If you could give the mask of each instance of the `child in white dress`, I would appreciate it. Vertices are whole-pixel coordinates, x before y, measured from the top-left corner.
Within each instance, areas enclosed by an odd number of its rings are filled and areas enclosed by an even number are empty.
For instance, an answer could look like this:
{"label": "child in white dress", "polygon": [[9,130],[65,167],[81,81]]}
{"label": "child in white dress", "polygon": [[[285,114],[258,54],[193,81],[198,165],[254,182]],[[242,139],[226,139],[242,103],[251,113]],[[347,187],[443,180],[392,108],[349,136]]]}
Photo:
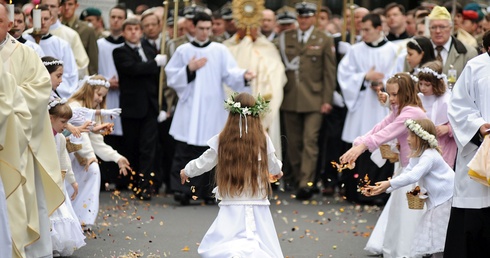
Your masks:
{"label": "child in white dress", "polygon": [[91,225],[94,225],[98,212],[99,204],[100,180],[100,170],[97,160],[96,155],[105,161],[112,161],[117,163],[120,169],[120,174],[125,176],[130,169],[128,160],[123,156],[106,144],[105,144],[101,133],[110,133],[112,129],[111,123],[102,123],[102,116],[118,116],[121,109],[105,109],[105,97],[108,91],[109,83],[103,76],[97,75],[84,78],[81,87],[69,98],[68,103],[77,115],[73,115],[75,119],[70,120],[74,125],[78,126],[85,120],[96,121],[97,125],[93,127],[90,132],[83,132],[81,135],[82,149],[70,154],[72,167],[79,186],[79,196],[73,202],[73,207],[84,230],[89,230]]}
{"label": "child in white dress", "polygon": [[267,103],[260,98],[256,100],[249,94],[241,93],[226,101],[225,106],[230,112],[228,119],[220,134],[215,136],[208,141],[210,148],[198,158],[189,162],[180,173],[182,184],[186,183],[189,178],[197,176],[209,171],[216,166],[215,181],[217,185],[214,191],[219,202],[220,209],[217,217],[205,235],[198,249],[199,254],[203,257],[277,257],[284,257],[282,253],[270,211],[268,197],[271,193],[269,178],[276,180],[282,176],[281,168],[282,164],[277,158],[271,140],[263,130],[259,116],[267,107]]}
{"label": "child in white dress", "polygon": [[411,249],[411,257],[419,257],[429,255],[433,258],[443,258],[444,247],[452,200],[454,183],[454,173],[450,166],[446,163],[441,154],[436,137],[436,128],[432,121],[428,119],[415,120],[409,119],[404,123],[410,131],[407,140],[412,152],[409,164],[401,175],[388,181],[377,182],[374,186],[369,186],[362,192],[368,196],[372,196],[387,192],[389,193],[404,186],[412,184],[418,181],[420,186],[426,189],[428,197],[426,201],[427,209],[419,223],[414,234]]}
{"label": "child in white dress", "polygon": [[53,252],[54,256],[68,256],[72,255],[74,251],[85,245],[83,232],[77,217],[72,207],[71,200],[75,199],[78,193],[78,186],[71,168],[71,164],[66,147],[66,142],[65,137],[61,132],[66,129],[67,124],[72,115],[72,111],[65,101],[58,98],[54,98],[49,102],[48,106],[51,124],[53,129],[62,176],[73,189],[73,193],[70,197],[65,187],[63,190],[65,195],[65,202],[56,210],[50,215],[51,227],[51,236],[53,247]]}

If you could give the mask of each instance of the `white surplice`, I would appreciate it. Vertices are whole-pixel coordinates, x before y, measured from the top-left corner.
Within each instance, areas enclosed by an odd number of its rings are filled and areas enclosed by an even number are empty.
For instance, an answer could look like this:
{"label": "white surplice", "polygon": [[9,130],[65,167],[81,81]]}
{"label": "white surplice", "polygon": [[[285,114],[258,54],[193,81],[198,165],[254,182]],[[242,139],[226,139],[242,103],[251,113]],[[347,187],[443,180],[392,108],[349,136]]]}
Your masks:
{"label": "white surplice", "polygon": [[[355,138],[365,134],[387,115],[389,111],[388,108],[381,106],[378,100],[377,93],[370,88],[370,83],[364,80],[366,73],[373,67],[378,72],[384,73],[384,83],[389,77],[397,72],[397,62],[398,48],[395,44],[388,42],[381,46],[377,47],[373,47],[368,45],[364,42],[354,44],[348,52],[339,63],[337,77],[348,110],[342,134],[342,140],[346,142],[353,142]],[[361,90],[364,85],[365,89]]]}
{"label": "white surplice", "polygon": [[11,258],[12,256],[12,241],[9,226],[8,212],[7,211],[6,197],[1,177],[0,178],[0,228],[3,230],[0,230],[0,257]]}
{"label": "white surplice", "polygon": [[[179,99],[169,133],[178,141],[184,142],[190,145],[201,146],[206,146],[207,141],[222,130],[228,116],[228,112],[224,108],[224,101],[228,98],[225,94],[223,83],[229,85],[234,91],[251,93],[251,89],[245,86],[245,82],[244,77],[245,69],[240,69],[232,56],[226,46],[212,41],[207,47],[196,47],[191,43],[187,43],[178,47],[176,51],[165,68],[168,86],[174,89],[178,95]],[[199,59],[204,57],[207,58],[207,63],[201,68],[196,71],[196,78],[189,83],[187,73],[187,66],[189,62],[193,57]]]}
{"label": "white surplice", "polygon": [[468,61],[453,89],[452,96],[448,110],[448,116],[458,148],[458,153],[456,163],[455,186],[452,206],[459,208],[476,209],[490,207],[490,188],[471,179],[468,175],[468,169],[467,165],[475,154],[478,148],[475,144],[470,141],[482,125],[490,122],[490,57],[486,52]]}
{"label": "white surplice", "polygon": [[[78,86],[78,73],[74,54],[71,49],[69,44],[64,40],[56,36],[52,35],[48,35],[40,40],[39,44],[46,56],[51,56],[60,60],[63,61],[63,69],[62,82],[56,90],[61,97],[68,99],[76,90]],[[35,42],[35,39],[30,35],[24,35],[25,39],[32,42]]]}
{"label": "white surplice", "polygon": [[[124,43],[115,44],[109,41],[105,38],[97,39],[98,50],[98,73],[103,76],[108,80],[114,77],[118,78],[117,70],[116,69],[113,58],[112,53],[115,48],[121,47]],[[119,89],[109,89],[106,98],[106,105],[107,109],[120,108],[119,98],[120,94]],[[122,136],[123,134],[121,120],[122,119],[118,116],[111,121],[114,123],[113,131],[110,135]]]}

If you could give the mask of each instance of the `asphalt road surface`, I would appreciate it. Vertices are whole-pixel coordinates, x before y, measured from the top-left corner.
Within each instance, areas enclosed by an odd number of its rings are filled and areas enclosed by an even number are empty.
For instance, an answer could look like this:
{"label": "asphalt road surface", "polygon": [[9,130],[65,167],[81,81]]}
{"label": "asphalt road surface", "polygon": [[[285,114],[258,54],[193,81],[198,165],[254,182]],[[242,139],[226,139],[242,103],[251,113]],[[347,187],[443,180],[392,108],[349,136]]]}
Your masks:
{"label": "asphalt road surface", "polygon": [[[73,257],[98,257],[131,258],[139,257],[152,258],[177,257],[199,257],[197,250],[199,243],[219,211],[219,205],[205,205],[198,200],[194,201],[189,206],[181,206],[175,202],[171,196],[158,196],[149,201],[133,200],[130,192],[100,192],[100,210],[96,226],[92,228],[92,232],[87,234],[86,245],[75,252]],[[294,258],[336,257],[340,258],[357,257],[376,257],[363,249],[381,211],[377,206],[355,205],[343,200],[341,196],[327,197],[316,195],[311,201],[305,202],[298,201],[289,193],[278,190],[271,201],[270,208],[284,256]]]}

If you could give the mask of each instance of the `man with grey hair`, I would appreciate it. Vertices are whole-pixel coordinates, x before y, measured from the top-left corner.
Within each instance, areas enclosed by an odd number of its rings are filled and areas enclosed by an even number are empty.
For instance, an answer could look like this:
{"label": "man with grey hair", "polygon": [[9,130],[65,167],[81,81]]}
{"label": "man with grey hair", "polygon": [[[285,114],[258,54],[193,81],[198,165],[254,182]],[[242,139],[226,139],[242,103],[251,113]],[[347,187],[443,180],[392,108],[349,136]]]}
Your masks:
{"label": "man with grey hair", "polygon": [[436,59],[443,63],[443,73],[447,75],[449,68],[450,70],[452,66],[457,72],[458,77],[468,61],[477,55],[476,49],[465,44],[450,34],[453,26],[450,14],[446,8],[441,6],[435,6],[432,10],[430,14],[426,19],[429,19],[429,26],[430,38],[432,42]]}

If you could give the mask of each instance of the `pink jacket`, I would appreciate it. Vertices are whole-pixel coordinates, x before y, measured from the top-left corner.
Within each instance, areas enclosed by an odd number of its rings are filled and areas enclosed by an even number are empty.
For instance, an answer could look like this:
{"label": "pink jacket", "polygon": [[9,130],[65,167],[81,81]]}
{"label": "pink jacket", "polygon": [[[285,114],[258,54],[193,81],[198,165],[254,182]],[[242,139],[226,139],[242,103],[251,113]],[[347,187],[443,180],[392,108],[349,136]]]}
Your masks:
{"label": "pink jacket", "polygon": [[354,146],[358,145],[362,143],[366,145],[371,153],[381,145],[396,138],[400,146],[400,160],[402,167],[408,166],[409,156],[411,152],[407,142],[408,130],[404,124],[405,120],[410,119],[420,119],[427,118],[425,111],[418,107],[411,106],[407,106],[403,108],[399,115],[397,115],[398,110],[398,106],[392,106],[392,112],[376,125],[368,132],[366,134],[355,139]]}

